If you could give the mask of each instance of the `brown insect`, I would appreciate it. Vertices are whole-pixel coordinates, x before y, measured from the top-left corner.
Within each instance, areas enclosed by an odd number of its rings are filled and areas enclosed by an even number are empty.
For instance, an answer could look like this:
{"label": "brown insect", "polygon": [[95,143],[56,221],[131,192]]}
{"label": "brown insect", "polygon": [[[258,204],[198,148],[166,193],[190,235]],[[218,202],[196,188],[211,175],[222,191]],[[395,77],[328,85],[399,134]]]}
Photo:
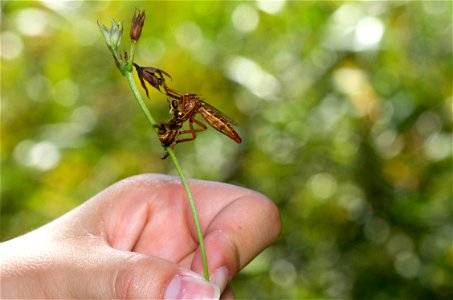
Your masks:
{"label": "brown insect", "polygon": [[182,126],[182,124],[174,123],[172,118],[169,122],[163,123],[163,122],[155,126],[157,129],[157,134],[162,146],[166,148],[172,146],[176,140],[176,139],[180,133],[179,131]]}
{"label": "brown insect", "polygon": [[[170,88],[165,88],[167,95],[174,99],[170,101],[171,112],[173,116],[168,122],[164,122],[156,125],[159,140],[164,148],[172,147],[172,149],[178,144],[196,139],[196,133],[207,130],[207,126],[195,118],[196,114],[200,113],[205,120],[214,128],[220,132],[226,135],[238,143],[241,143],[241,139],[237,132],[233,129],[231,125],[238,125],[225,115],[215,108],[200,99],[199,95],[193,94],[182,94]],[[189,123],[189,130],[181,130],[185,121]],[[192,136],[184,138],[178,138],[182,135],[189,134]],[[197,124],[201,128],[194,128],[193,123]],[[164,159],[168,157],[168,152],[161,158]]]}
{"label": "brown insect", "polygon": [[[176,139],[180,133],[179,131],[182,127],[182,123],[178,123],[174,120],[176,119],[171,119],[169,122],[163,123],[156,125],[158,137],[160,141],[162,146],[166,149],[169,147],[174,148],[176,144],[180,142],[181,141],[176,141]],[[166,159],[170,153],[166,152],[162,158],[162,159]]]}
{"label": "brown insect", "polygon": [[[193,140],[193,138],[183,139],[176,140],[179,135],[180,135],[192,132],[180,131],[183,125],[183,121],[179,120],[180,113],[177,109],[177,101],[173,100],[170,105],[170,112],[173,113],[173,117],[167,122],[163,122],[156,125],[158,137],[160,141],[162,146],[166,149],[169,147],[173,148],[179,143],[187,141]],[[161,159],[165,159],[168,157],[169,153],[167,151]]]}
{"label": "brown insect", "polygon": [[[171,111],[173,114],[173,119],[170,121],[181,125],[188,120],[189,126],[189,130],[179,132],[179,134],[191,134],[191,137],[176,141],[179,143],[196,139],[196,133],[207,130],[207,126],[195,118],[197,114],[200,114],[207,123],[215,129],[229,137],[237,143],[241,143],[241,138],[237,132],[233,129],[232,125],[236,125],[238,124],[224,114],[212,106],[200,99],[199,95],[193,94],[182,94],[165,86],[165,90],[168,97],[175,99],[171,101]],[[193,123],[197,124],[200,128],[196,129],[193,127]]]}

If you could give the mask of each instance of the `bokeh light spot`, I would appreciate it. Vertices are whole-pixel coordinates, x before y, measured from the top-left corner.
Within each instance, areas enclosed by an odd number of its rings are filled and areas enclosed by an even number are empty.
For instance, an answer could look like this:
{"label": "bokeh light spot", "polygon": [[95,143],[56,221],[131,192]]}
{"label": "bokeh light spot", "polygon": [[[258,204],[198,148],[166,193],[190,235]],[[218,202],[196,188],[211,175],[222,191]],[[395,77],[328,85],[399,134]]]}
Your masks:
{"label": "bokeh light spot", "polygon": [[339,193],[338,202],[341,207],[347,211],[350,219],[360,223],[368,222],[372,213],[372,210],[368,203],[362,198],[364,198],[363,191],[355,184],[351,182],[341,184],[339,189]]}
{"label": "bokeh light spot", "polygon": [[50,17],[44,11],[37,9],[32,8],[26,9],[20,11],[18,15],[16,20],[18,29],[22,34],[30,36],[36,36],[41,35],[46,32],[47,25],[47,21]]}
{"label": "bokeh light spot", "polygon": [[417,133],[418,134],[422,137],[426,137],[434,133],[438,132],[441,128],[442,124],[441,123],[441,119],[438,114],[432,111],[426,111],[420,115],[417,120],[415,124],[415,129]]}
{"label": "bokeh light spot", "polygon": [[327,173],[318,173],[311,177],[308,181],[308,186],[313,194],[318,198],[322,200],[327,199],[334,195],[337,189],[337,183],[334,177]]}
{"label": "bokeh light spot", "polygon": [[31,163],[28,154],[30,150],[34,144],[34,141],[30,140],[23,140],[15,146],[13,154],[14,155],[14,159],[19,163],[25,166],[31,166]]}
{"label": "bokeh light spot", "polygon": [[146,47],[142,47],[140,52],[137,53],[137,57],[141,60],[146,61],[152,63],[154,63],[160,60],[165,53],[166,51],[166,47],[165,45],[160,39],[143,37],[140,42],[146,45]]}
{"label": "bokeh light spot", "polygon": [[24,47],[23,43],[20,37],[16,34],[12,32],[8,31],[5,31],[1,33],[0,40],[1,44],[0,51],[0,56],[4,59],[8,60],[12,60],[20,56]]}
{"label": "bokeh light spot", "polygon": [[378,18],[372,15],[377,13],[375,12],[369,12],[366,7],[357,3],[348,3],[341,5],[333,15],[327,27],[325,43],[329,48],[353,51],[360,51],[377,49],[384,33],[384,23]]}
{"label": "bokeh light spot", "polygon": [[59,151],[55,144],[46,141],[42,141],[34,145],[31,149],[29,153],[30,161],[32,165],[38,169],[43,171],[51,169],[56,166],[59,161],[60,157]]}
{"label": "bokeh light spot", "polygon": [[250,32],[255,30],[258,25],[259,21],[259,16],[255,9],[251,6],[247,4],[242,4],[237,6],[233,12],[232,16],[232,20],[234,28],[242,32]]}
{"label": "bokeh light spot", "polygon": [[375,139],[375,145],[377,150],[381,156],[387,159],[391,158],[395,156],[400,152],[404,145],[402,139],[398,138],[396,130],[388,129],[380,133]]}
{"label": "bokeh light spot", "polygon": [[31,76],[29,80],[27,81],[25,86],[26,92],[29,98],[38,102],[48,100],[50,93],[52,85],[50,80],[46,77],[42,75],[38,74],[33,75],[35,76]]}
{"label": "bokeh light spot", "polygon": [[17,161],[22,164],[29,167],[33,167],[39,170],[44,171],[49,170],[56,166],[60,159],[60,155],[58,147],[54,144],[48,141],[35,142],[31,140],[25,140],[16,145],[14,152],[14,156]]}
{"label": "bokeh light spot", "polygon": [[79,126],[82,132],[87,132],[93,129],[96,123],[98,118],[95,111],[90,107],[88,106],[82,106],[77,108],[72,112],[71,119]]}
{"label": "bokeh light spot", "polygon": [[362,84],[364,80],[364,75],[362,71],[357,69],[349,68],[342,68],[335,71],[334,76],[335,83],[339,90],[343,91],[344,93],[351,94],[355,94],[360,92],[362,88]]}
{"label": "bokeh light spot", "polygon": [[281,259],[274,262],[271,268],[270,275],[272,281],[277,284],[283,287],[289,287],[294,284],[297,278],[297,272],[295,266],[286,260]]}
{"label": "bokeh light spot", "polygon": [[359,21],[359,23],[357,24],[355,37],[357,50],[364,50],[373,49],[377,47],[381,40],[384,32],[384,27],[382,23],[379,19],[374,17],[368,16]]}
{"label": "bokeh light spot", "polygon": [[57,82],[53,88],[52,93],[55,101],[60,104],[64,106],[69,106],[67,107],[74,105],[77,100],[79,96],[79,90],[78,85],[71,80],[67,79],[63,79],[63,80]]}
{"label": "bokeh light spot", "polygon": [[406,251],[399,253],[396,257],[394,263],[395,270],[402,276],[406,278],[412,278],[416,277],[419,271],[420,267],[420,259],[413,252],[407,251]]}
{"label": "bokeh light spot", "polygon": [[334,83],[338,89],[348,95],[359,117],[367,117],[372,120],[374,120],[379,116],[380,104],[378,97],[369,82],[366,74],[362,69],[345,67],[347,68],[341,68],[336,70],[333,75]]}
{"label": "bokeh light spot", "polygon": [[250,59],[237,56],[230,59],[226,67],[226,72],[228,77],[249,89],[255,95],[265,100],[278,100],[277,96],[280,92],[281,89],[279,81],[272,75],[263,70],[257,63]]}
{"label": "bokeh light spot", "polygon": [[358,5],[355,3],[345,3],[339,7],[332,16],[333,21],[338,24],[342,26],[346,26],[354,24],[358,20],[359,20],[362,14],[362,10],[360,5]]}
{"label": "bokeh light spot", "polygon": [[60,0],[59,0],[41,0],[42,3],[49,8],[54,10],[58,12],[63,12],[70,11],[76,9],[77,9],[82,6],[83,2],[83,1]]}
{"label": "bokeh light spot", "polygon": [[257,7],[261,10],[269,14],[277,14],[282,11],[286,5],[286,0],[257,0]]}
{"label": "bokeh light spot", "polygon": [[186,49],[193,50],[200,48],[203,42],[203,35],[201,30],[199,26],[192,22],[189,21],[182,24],[177,28],[175,33],[178,44],[182,47]]}
{"label": "bokeh light spot", "polygon": [[434,133],[426,140],[423,146],[424,151],[427,156],[431,159],[435,161],[444,159],[452,155],[452,135],[447,133]]}
{"label": "bokeh light spot", "polygon": [[412,239],[410,238],[406,235],[402,233],[399,233],[394,235],[388,240],[387,247],[387,249],[388,253],[394,256],[401,252],[412,252],[414,247]]}

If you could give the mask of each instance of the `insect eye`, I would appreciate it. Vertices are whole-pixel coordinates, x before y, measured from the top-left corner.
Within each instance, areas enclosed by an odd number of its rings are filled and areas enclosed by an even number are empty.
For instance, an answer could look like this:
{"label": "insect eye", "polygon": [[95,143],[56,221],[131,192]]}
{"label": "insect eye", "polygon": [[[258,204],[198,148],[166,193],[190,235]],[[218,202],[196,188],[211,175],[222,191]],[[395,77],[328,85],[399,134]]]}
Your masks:
{"label": "insect eye", "polygon": [[176,100],[173,100],[171,104],[173,109],[177,109],[178,108],[178,104]]}
{"label": "insect eye", "polygon": [[157,129],[158,129],[158,134],[161,135],[165,134],[166,132],[166,128],[164,124],[160,124]]}

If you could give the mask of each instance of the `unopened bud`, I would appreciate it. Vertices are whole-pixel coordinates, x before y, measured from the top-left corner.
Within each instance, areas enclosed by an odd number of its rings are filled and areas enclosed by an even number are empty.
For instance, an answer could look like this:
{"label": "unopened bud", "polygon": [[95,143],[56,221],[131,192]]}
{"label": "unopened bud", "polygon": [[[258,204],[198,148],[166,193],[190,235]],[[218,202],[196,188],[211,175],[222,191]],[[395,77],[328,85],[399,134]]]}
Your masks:
{"label": "unopened bud", "polygon": [[[144,10],[141,12],[138,10],[136,10],[132,19],[132,21],[130,33],[130,37],[132,41],[136,42],[139,40],[144,23],[145,19],[145,12]],[[137,16],[137,11],[138,11],[138,15]]]}

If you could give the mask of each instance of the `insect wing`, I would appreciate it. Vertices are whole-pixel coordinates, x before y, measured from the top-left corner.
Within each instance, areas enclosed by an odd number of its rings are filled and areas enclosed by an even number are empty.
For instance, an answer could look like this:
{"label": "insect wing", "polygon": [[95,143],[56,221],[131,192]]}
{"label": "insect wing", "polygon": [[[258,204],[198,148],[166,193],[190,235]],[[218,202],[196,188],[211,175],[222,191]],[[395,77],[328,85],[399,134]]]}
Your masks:
{"label": "insect wing", "polygon": [[209,112],[210,110],[212,114],[216,115],[221,118],[226,122],[232,125],[237,126],[238,126],[238,123],[211,105],[201,100],[199,100],[202,106],[204,106]]}

